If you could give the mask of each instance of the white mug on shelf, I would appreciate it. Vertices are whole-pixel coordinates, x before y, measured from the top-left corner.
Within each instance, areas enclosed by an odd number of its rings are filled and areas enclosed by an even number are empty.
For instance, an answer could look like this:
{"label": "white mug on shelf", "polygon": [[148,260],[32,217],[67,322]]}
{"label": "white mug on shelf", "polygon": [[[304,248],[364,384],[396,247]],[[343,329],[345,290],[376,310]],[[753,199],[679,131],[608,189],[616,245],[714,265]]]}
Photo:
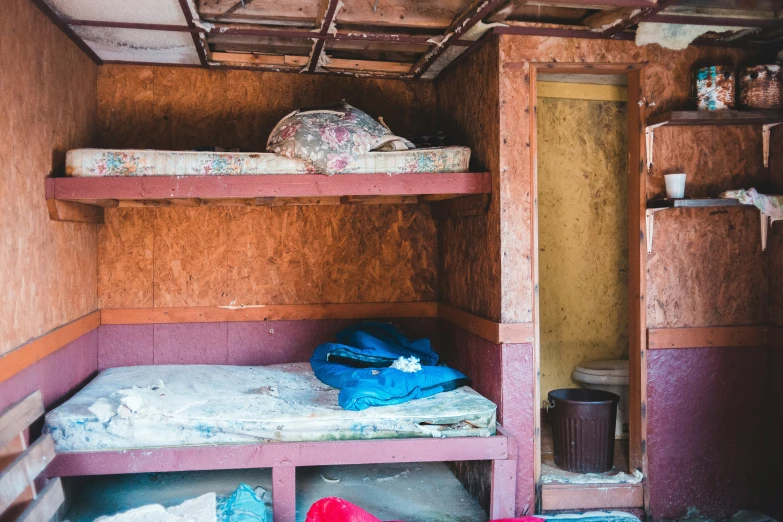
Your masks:
{"label": "white mug on shelf", "polygon": [[677,199],[684,198],[686,175],[685,173],[677,173],[673,174],[669,174],[665,175],[665,181],[667,198],[672,199]]}

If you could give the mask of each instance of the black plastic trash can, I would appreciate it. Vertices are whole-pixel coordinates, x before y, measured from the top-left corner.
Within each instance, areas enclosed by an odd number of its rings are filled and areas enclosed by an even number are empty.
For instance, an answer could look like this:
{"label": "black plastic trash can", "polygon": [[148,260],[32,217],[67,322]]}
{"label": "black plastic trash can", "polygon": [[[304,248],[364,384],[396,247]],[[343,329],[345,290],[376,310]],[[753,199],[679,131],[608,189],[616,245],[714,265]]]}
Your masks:
{"label": "black plastic trash can", "polygon": [[549,392],[548,397],[549,401],[548,416],[551,422],[553,434],[555,464],[560,468],[573,472],[584,473],[609,471],[613,468],[615,429],[617,406],[620,399],[618,395],[607,391],[587,389],[560,389]]}

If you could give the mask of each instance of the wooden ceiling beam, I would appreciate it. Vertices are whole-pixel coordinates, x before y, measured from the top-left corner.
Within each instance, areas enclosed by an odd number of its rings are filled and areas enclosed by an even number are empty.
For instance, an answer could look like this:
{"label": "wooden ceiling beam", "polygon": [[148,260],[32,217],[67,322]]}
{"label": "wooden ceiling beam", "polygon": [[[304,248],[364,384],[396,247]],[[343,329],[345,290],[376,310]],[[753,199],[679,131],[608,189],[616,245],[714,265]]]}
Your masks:
{"label": "wooden ceiling beam", "polygon": [[666,8],[676,4],[680,0],[658,0],[654,6],[633,10],[631,14],[626,13],[626,17],[622,21],[611,26],[603,31],[604,36],[612,38],[616,38],[627,29],[637,24],[642,21],[646,21],[649,17],[654,15]]}
{"label": "wooden ceiling beam", "polygon": [[645,21],[651,22],[675,24],[697,25],[733,26],[748,27],[771,28],[783,28],[783,20],[770,18],[733,17],[704,15],[688,15],[680,14],[658,13],[647,17]]}
{"label": "wooden ceiling beam", "polygon": [[507,7],[511,0],[486,0],[471,7],[460,15],[445,32],[442,40],[435,48],[424,54],[421,58],[411,69],[410,73],[416,78],[421,77],[429,68],[446,50],[452,43],[458,40],[478,23],[487,18],[492,16],[498,11]]}
{"label": "wooden ceiling beam", "polygon": [[239,0],[232,6],[222,13],[214,16],[212,20],[219,20],[228,16],[229,16],[241,8],[245,7],[249,4],[253,2],[253,0]]}
{"label": "wooden ceiling beam", "polygon": [[567,7],[595,9],[618,8],[633,7],[644,8],[655,7],[655,0],[530,0],[528,1],[516,2],[516,6],[523,5],[538,6]]}
{"label": "wooden ceiling beam", "polygon": [[325,42],[325,37],[329,34],[329,30],[334,20],[338,5],[340,0],[323,0],[319,9],[319,15],[318,19],[321,21],[320,28],[318,33],[320,37],[314,43],[313,47],[307,67],[307,71],[311,73],[315,71],[321,58]]}
{"label": "wooden ceiling beam", "polygon": [[[204,67],[208,67],[208,61],[206,45],[203,44],[201,35],[197,32],[191,32],[192,39],[198,56],[202,66]],[[194,29],[196,28],[193,15],[187,0],[178,0],[186,21],[189,28]]]}

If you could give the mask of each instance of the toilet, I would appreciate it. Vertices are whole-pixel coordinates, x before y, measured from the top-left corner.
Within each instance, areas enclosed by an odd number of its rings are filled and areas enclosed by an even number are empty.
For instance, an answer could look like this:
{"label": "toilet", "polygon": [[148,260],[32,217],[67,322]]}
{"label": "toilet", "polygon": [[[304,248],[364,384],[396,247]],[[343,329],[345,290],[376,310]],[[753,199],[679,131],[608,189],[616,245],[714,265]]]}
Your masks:
{"label": "toilet", "polygon": [[629,376],[628,360],[608,360],[580,364],[573,370],[572,378],[586,388],[608,391],[614,393],[620,397],[617,414],[615,438],[628,438],[628,414]]}

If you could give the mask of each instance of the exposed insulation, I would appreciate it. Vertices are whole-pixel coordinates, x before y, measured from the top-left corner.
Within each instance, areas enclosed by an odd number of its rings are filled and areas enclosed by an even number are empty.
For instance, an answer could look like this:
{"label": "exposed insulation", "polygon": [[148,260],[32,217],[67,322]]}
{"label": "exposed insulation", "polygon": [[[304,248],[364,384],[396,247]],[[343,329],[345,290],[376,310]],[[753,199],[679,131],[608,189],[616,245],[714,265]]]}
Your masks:
{"label": "exposed insulation", "polygon": [[582,362],[628,357],[628,244],[626,103],[611,101],[588,101],[552,98],[538,99],[539,289],[540,297],[541,397],[553,389],[575,387],[570,374]]}
{"label": "exposed insulation", "polygon": [[[678,52],[664,50],[658,46],[636,47],[633,42],[535,37],[518,37],[502,35],[500,39],[501,74],[500,79],[500,105],[504,108],[500,116],[500,170],[503,174],[498,194],[502,211],[501,243],[503,247],[502,286],[502,317],[505,322],[532,322],[532,302],[530,246],[531,185],[529,76],[530,62],[601,63],[646,63],[643,71],[644,89],[643,96],[649,104],[648,115],[693,107],[691,96],[692,70],[695,63],[736,63],[754,60],[755,54],[744,50],[694,47]],[[765,176],[753,171],[752,165],[761,161],[760,130],[754,126],[720,127],[728,135],[714,143],[710,141],[721,131],[713,129],[658,129],[656,133],[655,170],[648,178],[648,196],[662,194],[662,173],[687,171],[694,174],[694,181],[686,189],[686,195],[696,195],[711,190],[708,179],[714,170],[723,181],[730,172],[738,173],[736,179],[763,181]],[[719,294],[725,301],[718,307],[738,310],[750,301],[757,289],[746,285],[735,292]],[[710,251],[710,266],[723,265],[737,271],[744,263],[732,260],[728,251]],[[682,146],[688,139],[688,132],[707,133],[703,144],[695,144],[696,150]],[[659,216],[656,216],[654,255],[662,242],[668,242],[667,232],[659,231]],[[699,227],[684,216],[672,214],[665,219],[677,219],[676,229]],[[708,263],[695,264],[688,260],[692,274],[708,273]],[[686,320],[695,322],[686,326],[700,326],[715,318],[692,315]],[[731,243],[739,243],[742,232],[738,228],[728,231]],[[757,247],[759,226],[755,223],[752,244],[746,243],[748,249]],[[719,280],[704,278],[707,289],[719,287]],[[680,163],[671,161],[664,150],[675,151]],[[663,308],[670,303],[658,289]],[[707,310],[709,303],[695,305],[697,310]],[[693,300],[701,300],[701,293],[689,297]],[[656,279],[648,274],[652,285]]]}
{"label": "exposed insulation", "polygon": [[115,1],[77,0],[45,0],[50,7],[63,18],[68,19],[150,24],[160,24],[186,26],[187,23],[178,0],[128,0],[120,2]]}
{"label": "exposed insulation", "polygon": [[497,74],[492,73],[498,69],[497,43],[492,41],[445,73],[438,81],[438,120],[452,142],[471,146],[473,168],[491,170],[493,174],[493,197],[487,215],[438,220],[440,265],[439,276],[439,293],[442,301],[453,306],[496,321],[500,319],[500,210],[497,194],[500,172],[498,166],[498,152],[500,147],[497,122],[499,117]]}
{"label": "exposed insulation", "polygon": [[144,62],[155,63],[189,64],[193,65],[201,63],[193,42],[192,37],[188,32],[168,31],[159,31],[143,29],[125,29],[102,27],[80,26],[72,26],[73,31],[103,60],[110,61]]}
{"label": "exposed insulation", "polygon": [[0,144],[0,264],[3,268],[0,272],[0,354],[12,349],[29,339],[88,313],[96,309],[96,226],[77,223],[50,222],[43,194],[44,177],[62,169],[65,150],[91,144],[96,121],[95,100],[97,69],[86,55],[80,50],[28,0],[8,0],[3,3],[0,19],[0,47],[4,51],[0,60],[0,118],[3,128],[3,138]]}
{"label": "exposed insulation", "polygon": [[435,301],[437,260],[435,224],[426,205],[336,205],[307,207],[266,207],[123,209],[106,210],[106,224],[100,236],[100,305],[107,308],[128,307],[210,306],[273,304]]}
{"label": "exposed insulation", "polygon": [[676,50],[683,50],[698,37],[708,32],[723,33],[740,31],[747,28],[741,27],[698,25],[687,25],[660,23],[640,22],[637,27],[635,40],[637,45],[641,46],[653,44],[657,44],[667,49]]}

